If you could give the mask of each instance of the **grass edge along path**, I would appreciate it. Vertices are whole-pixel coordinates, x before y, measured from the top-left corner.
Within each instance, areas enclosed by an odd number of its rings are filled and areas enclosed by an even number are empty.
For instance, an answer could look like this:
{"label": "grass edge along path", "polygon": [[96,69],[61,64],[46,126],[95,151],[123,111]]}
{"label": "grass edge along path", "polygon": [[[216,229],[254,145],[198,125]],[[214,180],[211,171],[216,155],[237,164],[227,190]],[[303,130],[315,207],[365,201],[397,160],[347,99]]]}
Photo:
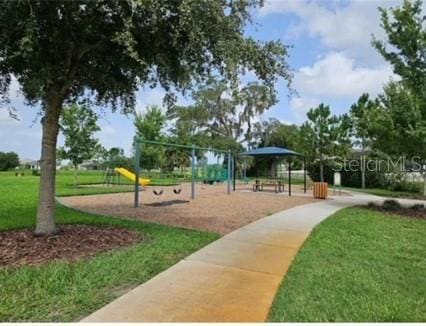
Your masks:
{"label": "grass edge along path", "polygon": [[277,293],[269,315],[269,321],[279,322],[292,321],[304,322],[311,321],[320,322],[343,321],[347,322],[422,321],[426,321],[426,279],[426,260],[424,256],[426,249],[426,221],[398,216],[391,216],[364,208],[346,208],[333,215],[316,227],[299,252],[291,266]]}
{"label": "grass edge along path", "polygon": [[400,199],[411,199],[426,200],[426,197],[421,194],[421,193],[402,191],[392,191],[387,189],[375,188],[365,188],[367,189],[348,187],[342,187],[342,190],[346,190],[356,192],[369,194],[381,197],[386,197]]}
{"label": "grass edge along path", "polygon": [[[83,224],[110,225],[127,228],[141,232],[146,240],[133,246],[114,250],[99,254],[92,258],[84,259],[74,263],[69,263],[58,261],[38,266],[13,268],[0,267],[0,321],[74,321],[86,316],[122,294],[126,291],[148,280],[188,255],[218,238],[218,234],[176,228],[139,221],[134,221],[95,215],[76,211],[57,204],[56,209],[57,222],[61,224]],[[28,175],[17,177],[10,173],[0,173],[0,232],[25,228],[34,228],[37,202],[38,177]],[[70,176],[59,174],[57,180],[58,192],[70,187]],[[83,174],[80,178],[84,182],[99,177]]]}
{"label": "grass edge along path", "polygon": [[58,206],[57,210],[60,223],[68,223],[107,225],[111,225],[128,228],[142,233],[146,240],[131,247],[117,249],[99,254],[92,258],[80,260],[74,263],[69,263],[58,261],[38,266],[25,266],[18,268],[0,268],[0,321],[70,321],[77,320],[98,309],[132,288],[148,280],[188,255],[218,238],[217,234],[175,228],[137,221],[131,221],[86,214]]}

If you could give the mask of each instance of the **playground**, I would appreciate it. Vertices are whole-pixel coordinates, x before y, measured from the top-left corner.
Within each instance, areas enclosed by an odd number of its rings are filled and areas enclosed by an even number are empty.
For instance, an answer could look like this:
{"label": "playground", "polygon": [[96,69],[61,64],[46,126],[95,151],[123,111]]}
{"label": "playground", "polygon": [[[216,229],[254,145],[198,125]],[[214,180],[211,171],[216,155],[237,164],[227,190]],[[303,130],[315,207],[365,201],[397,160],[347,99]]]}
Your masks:
{"label": "playground", "polygon": [[[185,228],[217,232],[221,234],[226,234],[238,228],[263,217],[293,207],[317,201],[310,195],[304,196],[302,186],[294,186],[294,195],[290,197],[283,193],[277,194],[272,191],[252,192],[252,184],[238,184],[237,191],[228,195],[226,183],[211,185],[201,183],[196,185],[195,189],[196,199],[191,202],[191,183],[182,183],[178,188],[174,186],[149,186],[139,193],[142,202],[137,210],[133,207],[134,193],[121,193],[84,196],[61,197],[60,202],[69,207],[96,214],[146,221]],[[154,192],[163,192],[161,196],[156,196]],[[174,193],[176,189],[182,190],[179,194]]]}
{"label": "playground", "polygon": [[[103,186],[114,187],[117,183],[122,184],[123,180],[134,187],[134,193],[101,194],[89,196],[78,196],[61,198],[60,202],[65,206],[94,214],[138,220],[177,227],[214,232],[224,235],[261,218],[297,206],[311,203],[328,196],[312,196],[312,192],[307,189],[306,161],[303,155],[285,148],[273,147],[265,147],[241,153],[233,153],[229,150],[221,150],[187,145],[167,143],[138,138],[134,144],[135,156],[134,168],[130,170],[122,167],[106,170]],[[147,152],[154,148],[179,150],[189,159],[190,165],[188,170],[177,170],[173,168],[166,177],[146,169],[143,163]],[[284,161],[288,162],[288,173],[279,177],[276,173],[265,178],[256,177],[249,179],[246,174],[247,158],[269,158],[275,165]],[[298,159],[303,163],[302,184],[292,184],[292,174],[290,161]],[[217,164],[208,164],[208,153],[214,154]],[[161,171],[160,166],[154,166],[156,171]],[[236,176],[240,170],[240,177]]]}

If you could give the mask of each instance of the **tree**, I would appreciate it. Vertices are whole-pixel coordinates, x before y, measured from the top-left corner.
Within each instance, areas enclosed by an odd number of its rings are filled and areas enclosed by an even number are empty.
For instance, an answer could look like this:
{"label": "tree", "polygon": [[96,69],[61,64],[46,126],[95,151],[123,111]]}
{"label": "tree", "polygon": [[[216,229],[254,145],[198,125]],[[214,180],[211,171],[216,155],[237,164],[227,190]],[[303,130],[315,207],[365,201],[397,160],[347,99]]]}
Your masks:
{"label": "tree", "polygon": [[[375,111],[372,132],[374,140],[374,146],[389,155],[408,156],[420,158],[422,164],[426,164],[426,17],[422,12],[422,2],[418,0],[412,1],[405,0],[401,6],[387,10],[380,7],[381,17],[381,25],[388,37],[384,42],[373,38],[372,44],[384,58],[392,65],[394,72],[401,77],[401,81],[389,83],[384,89],[384,93],[380,98],[381,106]],[[426,172],[423,168],[424,178],[424,193],[426,196]]]}
{"label": "tree", "polygon": [[[169,131],[169,136],[167,142],[182,145],[189,145],[193,144],[199,146],[208,146],[209,140],[203,133],[199,133],[199,127],[197,122],[197,118],[193,116],[194,110],[190,107],[176,107],[167,113],[167,119],[172,122]],[[175,167],[179,167],[183,175],[184,168],[190,164],[191,152],[186,149],[171,147],[166,149],[165,154],[167,158],[167,162],[165,165],[168,171],[172,171]],[[197,150],[196,154],[201,154]]]}
{"label": "tree", "polygon": [[98,157],[101,161],[103,166],[108,169],[113,169],[117,167],[124,167],[128,169],[133,168],[134,164],[132,159],[125,156],[123,149],[118,147],[112,147],[108,150],[102,147],[98,153]]}
{"label": "tree", "polygon": [[319,160],[320,172],[320,181],[324,183],[324,161],[333,156],[334,155],[340,155],[346,152],[350,144],[349,135],[349,119],[347,115],[339,116],[331,115],[330,107],[321,103],[318,107],[311,109],[307,114],[308,119],[301,127],[300,131],[304,149],[309,161]]}
{"label": "tree", "polygon": [[[248,142],[249,147],[253,148],[269,146],[274,146],[281,147],[293,150],[297,152],[302,150],[300,146],[300,131],[298,126],[294,125],[285,124],[274,118],[270,118],[269,120],[258,122],[254,124],[252,136],[250,142]],[[255,164],[253,169],[257,171],[264,171],[268,169],[271,176],[275,176],[277,165],[277,158],[273,157],[267,158],[257,158],[254,160]],[[301,161],[297,158],[292,158],[292,166],[300,166]]]}
{"label": "tree", "polygon": [[58,150],[58,155],[61,159],[70,160],[70,161],[74,168],[74,186],[77,186],[77,178],[78,166],[84,161],[92,158],[95,154],[99,147],[98,139],[94,138],[94,133],[100,130],[99,126],[97,124],[97,115],[90,109],[84,106],[74,104],[63,109],[63,111],[60,122],[60,129],[65,138],[64,146]]}
{"label": "tree", "polygon": [[[421,110],[421,106],[418,97],[409,89],[400,82],[392,82],[385,86],[383,94],[379,96],[380,101],[380,105],[374,109],[370,115],[370,125],[369,132],[372,139],[372,144],[374,148],[394,158],[405,157],[418,163],[424,163],[426,156],[426,120],[422,117]],[[426,175],[425,171],[418,171],[424,173],[425,180],[424,193],[426,196]]]}
{"label": "tree", "polygon": [[195,110],[200,111],[197,115],[199,118],[198,122],[200,126],[204,128],[205,132],[215,137],[228,138],[238,142],[248,141],[251,137],[253,122],[254,119],[262,114],[277,102],[276,94],[274,90],[264,85],[254,82],[241,87],[239,90],[231,89],[225,81],[214,79],[210,79],[207,83],[198,89],[193,95],[195,102]]}
{"label": "tree", "polygon": [[10,169],[12,169],[18,166],[19,166],[19,159],[18,154],[17,154],[14,152],[0,152],[0,171],[6,171]]}
{"label": "tree", "polygon": [[257,142],[252,144],[257,147],[269,146],[273,146],[282,147],[297,151],[301,150],[300,145],[300,131],[298,126],[283,123],[278,120],[274,118],[270,118],[269,120],[256,123],[254,129],[253,136],[253,140]]}
{"label": "tree", "polygon": [[[166,117],[159,106],[149,106],[144,114],[136,113],[134,123],[136,130],[136,137],[152,141],[164,141],[163,128],[165,127]],[[144,144],[140,144],[142,153],[141,158],[141,165],[148,170],[162,166],[164,162],[164,148],[158,145]]]}
{"label": "tree", "polygon": [[377,101],[370,100],[368,93],[363,93],[357,102],[352,105],[350,111],[350,117],[352,125],[352,134],[355,138],[355,144],[360,146],[361,150],[361,185],[364,190],[366,186],[365,173],[365,151],[370,145],[369,133],[370,127],[370,115],[374,108],[378,105]]}
{"label": "tree", "polygon": [[194,81],[201,81],[213,73],[221,75],[232,83],[237,85],[238,75],[247,70],[253,71],[259,79],[272,89],[278,77],[291,81],[287,61],[287,47],[279,42],[260,42],[244,35],[244,27],[251,22],[252,9],[261,5],[263,0],[211,1],[196,0],[156,1],[137,1],[133,0],[111,1],[53,1],[30,0],[26,1],[0,1],[0,98],[5,100],[14,75],[28,103],[41,105],[42,129],[41,172],[36,234],[52,234],[58,232],[54,220],[55,195],[56,149],[59,121],[64,103],[70,103],[83,96],[88,96],[99,104],[110,104],[113,109],[120,109],[125,112],[132,112],[135,104],[135,92],[139,86],[160,84],[170,93],[171,89],[182,90],[190,88]]}
{"label": "tree", "polygon": [[422,11],[422,1],[418,0],[404,0],[402,6],[389,9],[379,8],[381,15],[381,25],[387,35],[387,39],[384,42],[373,37],[372,44],[378,51],[392,66],[395,73],[401,77],[403,85],[412,91],[412,95],[418,98],[420,102],[423,119],[426,115],[426,16]]}

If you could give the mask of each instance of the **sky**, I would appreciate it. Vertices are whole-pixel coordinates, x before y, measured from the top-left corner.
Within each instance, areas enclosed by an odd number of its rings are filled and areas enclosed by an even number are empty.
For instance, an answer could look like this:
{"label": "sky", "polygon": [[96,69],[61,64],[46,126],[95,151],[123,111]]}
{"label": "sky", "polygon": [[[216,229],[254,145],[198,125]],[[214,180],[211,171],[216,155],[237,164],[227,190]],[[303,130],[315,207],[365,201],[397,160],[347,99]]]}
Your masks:
{"label": "sky", "polygon": [[[363,92],[367,92],[374,96],[380,93],[385,83],[398,77],[393,75],[391,67],[385,62],[371,45],[372,35],[380,39],[384,39],[384,33],[381,29],[378,8],[399,5],[403,0],[331,0],[327,1],[315,0],[265,0],[265,6],[254,13],[254,25],[247,28],[246,34],[260,40],[274,40],[281,39],[284,44],[291,45],[288,61],[294,74],[294,87],[299,95],[289,98],[284,80],[277,83],[279,102],[260,118],[263,119],[276,118],[285,123],[301,124],[305,120],[307,111],[322,102],[329,105],[335,114],[341,114],[347,111]],[[19,86],[14,80],[10,93],[13,105],[17,110],[19,121],[11,119],[4,107],[0,108],[0,151],[16,151],[21,159],[39,159],[41,147],[41,130],[39,108],[26,105],[19,90]],[[96,136],[105,148],[116,146],[124,148],[130,154],[133,136],[135,132],[131,116],[127,117],[118,113],[107,112],[100,117],[99,123],[101,130]],[[140,89],[137,94],[137,111],[143,112],[147,105],[161,105],[165,92],[160,88],[153,89]],[[186,104],[190,102],[189,98],[179,97],[180,104]],[[63,137],[59,136],[59,145],[63,144]],[[426,14],[426,0],[423,6]]]}

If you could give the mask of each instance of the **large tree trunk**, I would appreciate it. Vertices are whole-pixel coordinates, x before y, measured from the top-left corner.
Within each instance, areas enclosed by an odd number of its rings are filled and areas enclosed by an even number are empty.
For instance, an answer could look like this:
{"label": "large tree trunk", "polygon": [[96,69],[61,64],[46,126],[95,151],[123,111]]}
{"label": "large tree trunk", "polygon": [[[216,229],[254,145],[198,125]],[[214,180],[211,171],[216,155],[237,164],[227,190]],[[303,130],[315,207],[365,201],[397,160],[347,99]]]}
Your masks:
{"label": "large tree trunk", "polygon": [[56,157],[56,148],[59,129],[59,119],[61,107],[61,101],[57,98],[46,103],[45,113],[42,122],[42,144],[40,170],[39,200],[37,214],[37,223],[35,231],[35,235],[48,235],[57,233],[57,228],[54,220],[55,198]]}
{"label": "large tree trunk", "polygon": [[73,184],[74,182],[74,187],[77,187],[78,179],[78,174],[77,176],[78,170],[78,165],[74,165],[74,177]]}

